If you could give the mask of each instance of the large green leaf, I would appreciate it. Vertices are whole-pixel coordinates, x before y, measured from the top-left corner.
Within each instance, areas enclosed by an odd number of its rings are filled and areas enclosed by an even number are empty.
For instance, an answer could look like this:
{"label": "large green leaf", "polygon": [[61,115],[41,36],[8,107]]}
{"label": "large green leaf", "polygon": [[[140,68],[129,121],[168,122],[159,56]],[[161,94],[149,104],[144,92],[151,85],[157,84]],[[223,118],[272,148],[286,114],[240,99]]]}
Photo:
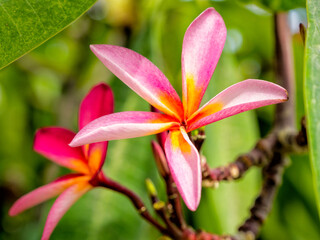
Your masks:
{"label": "large green leaf", "polygon": [[316,192],[319,214],[320,212],[320,123],[320,83],[320,27],[319,23],[320,13],[320,6],[318,0],[309,0],[307,4],[307,8],[308,24],[305,54],[305,101],[307,117],[308,137],[310,152],[311,165],[313,170],[314,184]]}
{"label": "large green leaf", "polygon": [[96,0],[66,0],[62,1],[58,0],[0,0],[0,65],[0,69],[4,67],[15,60],[44,42],[59,32],[73,22],[85,12],[94,4]]}

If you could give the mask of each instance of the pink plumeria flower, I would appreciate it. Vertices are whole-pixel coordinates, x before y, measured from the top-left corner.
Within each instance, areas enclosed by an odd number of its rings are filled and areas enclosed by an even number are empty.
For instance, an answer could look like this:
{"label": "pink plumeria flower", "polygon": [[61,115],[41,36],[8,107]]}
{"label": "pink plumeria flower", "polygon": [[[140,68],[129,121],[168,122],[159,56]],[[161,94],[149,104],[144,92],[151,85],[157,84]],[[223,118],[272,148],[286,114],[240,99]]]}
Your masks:
{"label": "pink plumeria flower", "polygon": [[[55,127],[47,127],[38,130],[35,136],[34,145],[34,150],[44,156],[58,164],[73,170],[78,173],[72,173],[62,177],[44,186],[40,187],[18,199],[10,209],[9,214],[13,216],[60,194],[54,203],[49,213],[44,229],[42,240],[49,239],[51,234],[61,218],[71,206],[84,194],[99,184],[98,178],[103,175],[101,169],[106,156],[108,142],[103,142],[85,145],[81,147],[73,148],[68,145],[75,135],[73,132],[63,128]],[[113,95],[111,89],[105,84],[99,84],[93,88],[81,103],[79,114],[79,129],[83,128],[86,124],[97,118],[107,114],[113,113]]]}
{"label": "pink plumeria flower", "polygon": [[200,108],[201,101],[220,56],[226,39],[226,29],[223,19],[214,8],[208,8],[190,24],[184,36],[182,52],[182,86],[183,92],[182,101],[168,80],[160,70],[146,58],[131,50],[122,47],[109,45],[92,45],[91,49],[109,70],[139,95],[152,105],[164,113],[146,112],[122,112],[104,116],[90,123],[77,134],[70,145],[75,146],[96,142],[137,137],[158,133],[169,130],[165,143],[165,151],[171,174],[184,201],[190,210],[196,210],[201,196],[201,170],[199,153],[189,138],[188,133],[198,128],[239,113],[267,105],[287,101],[287,93],[285,89],[275,84],[266,81],[249,79],[233,85],[221,92]]}

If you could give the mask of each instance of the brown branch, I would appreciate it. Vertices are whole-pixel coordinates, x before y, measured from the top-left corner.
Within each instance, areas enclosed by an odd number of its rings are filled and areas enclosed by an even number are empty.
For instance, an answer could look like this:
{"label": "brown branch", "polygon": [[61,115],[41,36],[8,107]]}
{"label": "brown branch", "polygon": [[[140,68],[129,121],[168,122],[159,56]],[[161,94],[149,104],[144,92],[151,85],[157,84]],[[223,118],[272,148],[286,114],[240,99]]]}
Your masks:
{"label": "brown branch", "polygon": [[[278,139],[296,140],[295,142],[297,145],[307,143],[305,131],[305,127],[302,128],[299,134],[294,137],[284,137],[279,133],[287,129],[295,129],[295,116],[294,85],[295,87],[294,79],[293,62],[291,36],[287,21],[287,14],[283,13],[276,13],[274,19],[275,24],[276,54],[276,74],[278,83],[288,90],[290,101],[276,106],[276,113],[273,133],[277,134]],[[264,180],[262,189],[260,194],[256,200],[254,205],[251,209],[251,215],[239,229],[240,232],[251,233],[256,238],[264,221],[270,211],[278,188],[281,183],[282,176],[287,159],[285,152],[281,148],[275,150],[270,162],[263,168],[263,174]],[[285,149],[289,147],[296,145],[289,142],[281,146]]]}
{"label": "brown branch", "polygon": [[251,215],[239,229],[239,231],[252,233],[255,236],[257,236],[264,221],[269,213],[271,209],[274,198],[278,188],[280,186],[284,169],[286,165],[288,159],[285,158],[283,154],[279,153],[275,153],[270,164],[263,168],[264,183],[261,192],[250,211]]}
{"label": "brown branch", "polygon": [[214,183],[215,182],[223,181],[227,181],[240,178],[245,174],[248,169],[254,166],[263,167],[268,165],[273,157],[275,153],[279,152],[283,154],[287,154],[305,152],[307,149],[307,140],[305,122],[305,118],[303,118],[301,124],[301,129],[298,133],[291,131],[285,130],[271,133],[266,137],[258,141],[255,147],[249,152],[240,156],[233,162],[225,166],[217,167],[219,168],[210,169],[207,165],[203,172],[203,180]]}

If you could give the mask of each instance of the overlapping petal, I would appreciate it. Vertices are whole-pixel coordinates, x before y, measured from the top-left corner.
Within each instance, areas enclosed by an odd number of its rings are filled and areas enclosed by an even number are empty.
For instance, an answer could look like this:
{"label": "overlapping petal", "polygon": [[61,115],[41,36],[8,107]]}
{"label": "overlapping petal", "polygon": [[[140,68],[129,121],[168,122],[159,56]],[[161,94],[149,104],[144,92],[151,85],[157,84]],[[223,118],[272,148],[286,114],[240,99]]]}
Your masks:
{"label": "overlapping petal", "polygon": [[182,104],[178,95],[168,80],[160,70],[150,61],[141,55],[129,49],[117,46],[107,45],[91,45],[91,49],[98,58],[102,61],[105,66],[127,85],[139,95],[155,107],[167,114],[181,120],[183,116],[182,108]]}
{"label": "overlapping petal", "polygon": [[273,83],[261,80],[249,79],[233,85],[221,92],[191,116],[188,122],[188,127],[187,131],[191,131],[198,128],[211,123],[239,113],[264,106],[278,103],[286,101],[288,98],[287,91],[283,88]]}
{"label": "overlapping petal", "polygon": [[40,128],[36,133],[34,141],[34,150],[39,153],[58,164],[82,173],[88,173],[89,171],[86,161],[81,148],[73,148],[68,145],[73,138],[74,138],[75,134],[69,130],[63,128],[55,127]]}
{"label": "overlapping petal", "polygon": [[81,174],[69,174],[58,179],[44,186],[38,188],[18,199],[10,209],[9,215],[14,216],[26,210],[47,200],[56,196],[62,192],[69,187],[77,182],[81,182],[88,179],[88,177]]}
{"label": "overlapping petal", "polygon": [[93,121],[80,130],[70,144],[70,146],[79,146],[85,144],[96,142],[106,141],[120,139],[131,138],[149,135],[158,133],[167,130],[172,127],[179,126],[175,119],[167,115],[151,112],[140,112],[121,112],[107,115],[97,119]]}
{"label": "overlapping petal", "polygon": [[184,128],[182,126],[180,130],[172,131],[171,130],[169,134],[165,143],[165,150],[167,158],[169,168],[173,178],[182,197],[187,206],[190,210],[195,211],[199,204],[201,195],[201,183],[202,179],[201,172],[200,156],[197,150],[190,140]]}
{"label": "overlapping petal", "polygon": [[89,144],[88,157],[88,165],[90,170],[92,174],[94,174],[98,173],[101,169],[105,160],[107,151],[108,142],[97,142],[99,143],[95,143]]}
{"label": "overlapping petal", "polygon": [[209,82],[217,64],[224,46],[227,32],[223,19],[214,8],[208,8],[191,23],[184,36],[182,54],[182,77],[183,97],[183,101],[185,117],[187,118],[198,109]]}
{"label": "overlapping petal", "polygon": [[67,211],[80,197],[94,187],[87,182],[88,181],[82,181],[84,182],[79,182],[70,187],[66,190],[58,197],[50,210],[44,229],[44,231],[41,240],[48,240],[54,229],[58,223],[59,221]]}
{"label": "overlapping petal", "polygon": [[[107,115],[113,113],[114,109],[114,100],[112,90],[107,84],[101,83],[92,88],[85,98],[83,100],[80,106],[79,117],[79,129],[81,129],[90,122],[102,116]],[[100,170],[104,162],[106,155],[108,143],[106,142],[102,142],[83,146],[82,148],[87,159],[89,168],[92,173],[96,173],[99,169]]]}
{"label": "overlapping petal", "polygon": [[[164,145],[168,134],[168,131],[164,131],[162,132],[161,132],[156,135],[158,142],[163,149],[164,149]],[[160,111],[152,106],[151,107],[151,111],[154,112],[160,113]]]}
{"label": "overlapping petal", "polygon": [[104,115],[110,114],[113,113],[114,109],[114,101],[113,94],[111,88],[107,85],[103,83],[100,83],[92,88],[85,98],[83,100],[81,103],[79,113],[79,129],[81,129],[90,122]]}

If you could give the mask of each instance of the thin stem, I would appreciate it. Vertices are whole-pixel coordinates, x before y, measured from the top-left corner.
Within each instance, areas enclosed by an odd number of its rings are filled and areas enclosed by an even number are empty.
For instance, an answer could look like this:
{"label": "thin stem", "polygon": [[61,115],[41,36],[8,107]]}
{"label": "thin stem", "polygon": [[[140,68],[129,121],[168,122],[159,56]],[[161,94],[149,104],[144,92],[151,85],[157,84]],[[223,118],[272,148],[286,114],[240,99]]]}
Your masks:
{"label": "thin stem", "polygon": [[168,199],[169,204],[172,206],[172,210],[171,219],[176,225],[182,229],[185,229],[187,225],[186,224],[182,213],[182,209],[181,202],[179,196],[178,190],[177,189],[175,185],[174,187],[174,183],[172,178],[171,175],[165,176],[166,188]]}
{"label": "thin stem", "polygon": [[141,216],[155,227],[162,233],[168,236],[168,232],[166,228],[161,225],[151,216],[142,200],[133,192],[125,187],[101,174],[99,178],[99,186],[107,188],[113,190],[122,194],[129,198]]}
{"label": "thin stem", "polygon": [[170,215],[166,206],[164,202],[159,201],[158,197],[156,196],[151,196],[151,200],[153,204],[153,207],[157,213],[159,215],[166,225],[171,237],[172,237],[175,239],[180,239],[182,235],[182,230],[173,223],[170,218]]}

